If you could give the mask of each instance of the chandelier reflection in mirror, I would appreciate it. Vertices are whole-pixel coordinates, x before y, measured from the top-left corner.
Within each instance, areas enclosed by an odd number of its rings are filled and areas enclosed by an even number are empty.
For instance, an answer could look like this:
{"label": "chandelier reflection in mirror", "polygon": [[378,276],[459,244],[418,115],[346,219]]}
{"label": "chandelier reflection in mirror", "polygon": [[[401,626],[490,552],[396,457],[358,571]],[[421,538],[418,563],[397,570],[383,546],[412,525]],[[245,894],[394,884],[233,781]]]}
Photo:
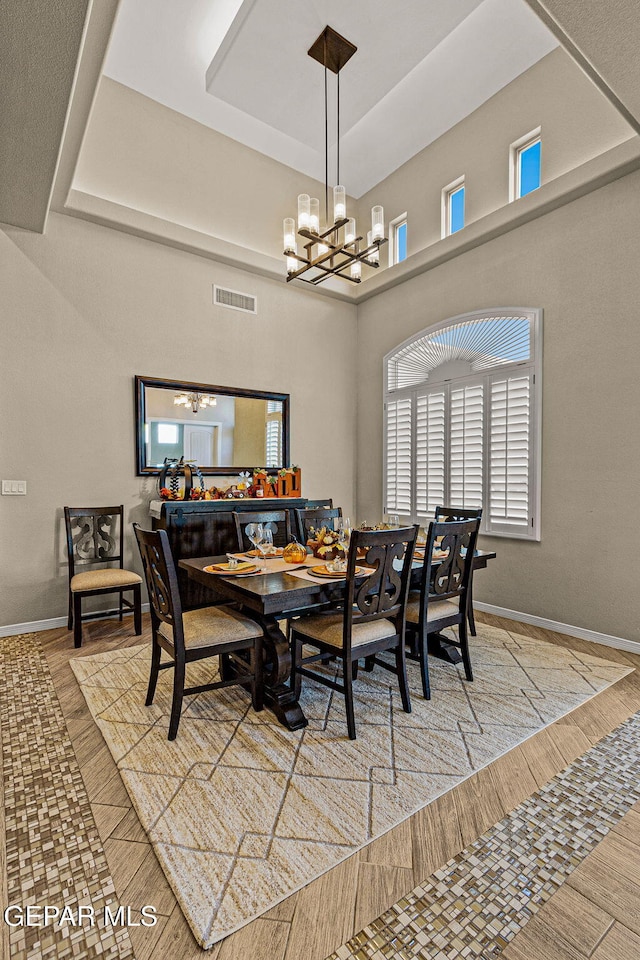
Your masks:
{"label": "chandelier reflection in mirror", "polygon": [[[373,206],[371,229],[367,234],[366,244],[357,232],[355,219],[347,216],[345,187],[340,184],[340,157],[339,148],[340,128],[340,71],[356,51],[356,47],[327,25],[307,53],[324,66],[325,84],[325,227],[320,231],[319,200],[306,194],[298,195],[297,235],[308,242],[301,244],[305,253],[298,253],[294,218],[285,218],[283,222],[284,234],[284,254],[286,258],[287,282],[298,279],[316,286],[332,276],[338,276],[355,283],[361,283],[361,264],[374,268],[379,267],[379,247],[388,241],[384,234],[384,214],[382,206]],[[328,73],[328,69],[336,74],[336,184],[333,188],[333,209],[331,219],[329,213]]]}
{"label": "chandelier reflection in mirror", "polygon": [[191,409],[194,415],[198,413],[199,409],[203,409],[207,407],[216,405],[216,399],[214,396],[194,392],[179,394],[174,397],[174,405],[181,405],[187,408],[191,407]]}

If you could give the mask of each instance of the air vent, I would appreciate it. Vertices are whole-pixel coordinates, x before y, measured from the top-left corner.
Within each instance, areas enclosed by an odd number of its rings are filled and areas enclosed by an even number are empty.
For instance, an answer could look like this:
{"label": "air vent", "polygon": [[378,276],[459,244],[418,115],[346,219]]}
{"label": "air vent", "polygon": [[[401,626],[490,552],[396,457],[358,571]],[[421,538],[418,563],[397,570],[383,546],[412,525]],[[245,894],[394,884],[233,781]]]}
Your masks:
{"label": "air vent", "polygon": [[257,314],[257,300],[254,296],[214,285],[213,290],[213,300],[214,304],[248,313]]}

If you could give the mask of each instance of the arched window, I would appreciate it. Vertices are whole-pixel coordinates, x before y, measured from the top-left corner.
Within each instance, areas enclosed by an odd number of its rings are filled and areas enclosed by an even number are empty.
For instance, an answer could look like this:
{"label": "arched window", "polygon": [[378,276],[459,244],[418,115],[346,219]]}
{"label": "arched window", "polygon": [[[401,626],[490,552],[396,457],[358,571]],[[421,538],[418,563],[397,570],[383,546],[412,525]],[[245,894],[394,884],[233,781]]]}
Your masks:
{"label": "arched window", "polygon": [[385,513],[398,513],[403,519],[424,523],[433,517],[436,506],[483,507],[482,531],[486,534],[540,540],[540,463],[542,310],[501,308],[468,313],[429,328],[399,346],[385,357],[385,436],[384,441]]}

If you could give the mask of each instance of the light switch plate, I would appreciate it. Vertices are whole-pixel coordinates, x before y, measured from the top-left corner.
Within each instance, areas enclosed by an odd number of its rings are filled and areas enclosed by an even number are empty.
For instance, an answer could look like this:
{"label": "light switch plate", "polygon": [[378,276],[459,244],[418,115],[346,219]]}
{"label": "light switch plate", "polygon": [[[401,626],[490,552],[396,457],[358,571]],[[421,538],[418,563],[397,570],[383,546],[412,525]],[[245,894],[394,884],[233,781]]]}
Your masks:
{"label": "light switch plate", "polygon": [[2,495],[9,495],[24,496],[27,492],[27,480],[2,480]]}

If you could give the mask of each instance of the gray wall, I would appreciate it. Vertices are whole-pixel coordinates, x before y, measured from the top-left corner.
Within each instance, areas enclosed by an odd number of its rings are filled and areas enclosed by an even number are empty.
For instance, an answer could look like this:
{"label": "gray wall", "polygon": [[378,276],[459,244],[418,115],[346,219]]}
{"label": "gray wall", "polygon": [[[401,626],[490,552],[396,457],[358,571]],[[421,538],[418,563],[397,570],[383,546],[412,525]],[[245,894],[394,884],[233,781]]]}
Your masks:
{"label": "gray wall", "polygon": [[640,467],[640,388],[637,371],[640,342],[637,307],[640,302],[640,173],[635,173],[361,304],[358,314],[358,514],[368,519],[381,516],[382,503],[382,357],[397,344],[431,324],[474,309],[497,306],[528,306],[544,308],[542,514],[542,542],[534,543],[486,537],[481,546],[495,548],[499,557],[475,582],[477,600],[612,635],[640,641],[639,563],[634,553]]}
{"label": "gray wall", "polygon": [[[0,357],[0,404],[4,412],[0,440],[2,478],[28,480],[27,497],[0,497],[0,626],[65,615],[67,575],[62,536],[62,505],[125,503],[126,521],[149,524],[147,503],[156,488],[153,480],[136,477],[134,431],[134,375],[271,390],[291,394],[291,451],[293,461],[302,467],[303,494],[310,497],[332,496],[353,512],[355,464],[355,387],[349,373],[355,362],[356,340],[355,307],[322,298],[154,243],[73,218],[51,215],[45,237],[9,228],[0,233],[0,322],[3,330]],[[211,305],[213,282],[258,296],[257,317]],[[322,343],[332,344],[333,358],[330,388],[318,366],[306,362]],[[129,536],[126,561],[139,565]]]}

